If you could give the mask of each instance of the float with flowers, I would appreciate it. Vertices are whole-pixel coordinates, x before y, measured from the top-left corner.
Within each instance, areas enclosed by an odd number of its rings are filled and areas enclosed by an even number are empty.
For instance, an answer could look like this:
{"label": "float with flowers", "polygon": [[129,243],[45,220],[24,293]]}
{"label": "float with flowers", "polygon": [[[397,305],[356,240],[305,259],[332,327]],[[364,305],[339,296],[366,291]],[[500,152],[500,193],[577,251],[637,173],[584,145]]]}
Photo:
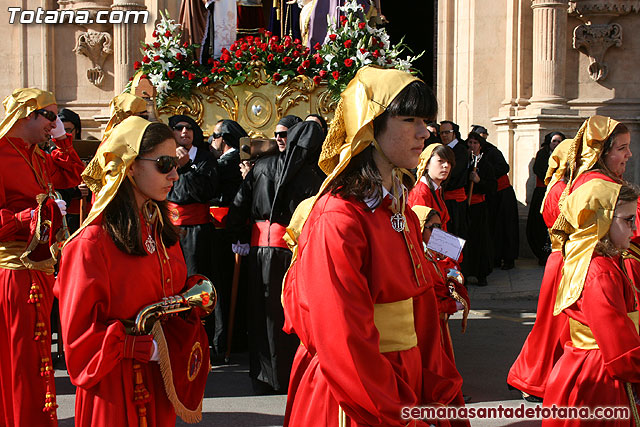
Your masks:
{"label": "float with flowers", "polygon": [[278,120],[289,113],[304,117],[313,112],[331,120],[341,92],[360,67],[371,64],[411,71],[412,62],[420,56],[399,57],[407,47],[401,42],[393,46],[384,28],[373,28],[366,20],[361,6],[353,0],[340,7],[341,13],[338,22],[329,22],[327,35],[323,44],[317,44],[311,48],[302,45],[301,41],[287,36],[280,38],[263,29],[258,36],[247,36],[239,39],[227,49],[223,49],[220,58],[202,64],[194,58],[198,46],[180,42],[181,27],[164,13],[153,33],[154,43],[142,45],[142,59],[135,62],[136,76],[133,85],[142,78],[148,80],[155,88],[155,100],[159,117],[164,121],[173,114],[186,114],[192,117],[202,126],[205,133],[210,134],[218,120],[229,118],[238,122],[254,137],[270,136]]}

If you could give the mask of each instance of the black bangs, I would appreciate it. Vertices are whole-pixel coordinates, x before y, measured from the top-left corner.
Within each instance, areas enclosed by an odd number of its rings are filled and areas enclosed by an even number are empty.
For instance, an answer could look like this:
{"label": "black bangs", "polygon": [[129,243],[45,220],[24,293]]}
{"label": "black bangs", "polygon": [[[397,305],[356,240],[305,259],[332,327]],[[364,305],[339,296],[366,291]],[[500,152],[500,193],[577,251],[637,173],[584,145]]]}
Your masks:
{"label": "black bangs", "polygon": [[430,120],[435,120],[438,107],[436,98],[432,90],[422,81],[414,81],[405,87],[386,108],[386,112],[391,116],[411,116],[424,118]]}

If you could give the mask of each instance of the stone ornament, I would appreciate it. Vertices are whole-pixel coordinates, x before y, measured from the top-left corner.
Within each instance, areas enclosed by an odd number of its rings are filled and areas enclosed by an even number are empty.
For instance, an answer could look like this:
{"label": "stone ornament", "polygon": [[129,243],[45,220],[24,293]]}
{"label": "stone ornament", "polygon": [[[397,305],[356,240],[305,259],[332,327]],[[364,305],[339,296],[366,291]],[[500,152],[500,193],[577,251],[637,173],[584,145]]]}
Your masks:
{"label": "stone ornament", "polygon": [[89,30],[79,34],[76,41],[76,45],[73,51],[78,55],[82,55],[88,57],[91,61],[94,67],[87,69],[87,78],[92,84],[98,87],[102,84],[104,77],[104,71],[102,67],[107,57],[113,52],[112,45],[112,36],[107,32],[100,32]]}
{"label": "stone ornament", "polygon": [[618,47],[622,46],[622,26],[616,23],[611,24],[583,24],[576,27],[573,34],[573,47],[589,57],[590,63],[588,68],[591,79],[597,82],[606,79],[608,72],[608,68],[604,61],[604,56],[609,47],[615,46]]}

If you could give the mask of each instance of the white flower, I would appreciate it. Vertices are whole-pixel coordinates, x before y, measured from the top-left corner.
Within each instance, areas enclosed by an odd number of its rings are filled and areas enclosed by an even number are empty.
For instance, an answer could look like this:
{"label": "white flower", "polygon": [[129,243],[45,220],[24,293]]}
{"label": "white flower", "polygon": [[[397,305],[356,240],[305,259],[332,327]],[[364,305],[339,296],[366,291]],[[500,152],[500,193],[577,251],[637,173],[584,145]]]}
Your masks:
{"label": "white flower", "polygon": [[168,93],[171,89],[170,85],[169,84],[166,80],[162,80],[156,85],[154,85],[159,93],[162,94]]}
{"label": "white flower", "polygon": [[148,74],[150,82],[155,86],[157,87],[163,80],[162,74],[150,73]]}
{"label": "white flower", "polygon": [[362,6],[358,4],[355,0],[351,1],[346,2],[344,6],[338,8],[343,12],[345,12],[345,14],[351,12],[351,13],[355,13],[359,12],[363,10]]}
{"label": "white flower", "polygon": [[330,68],[331,64],[331,63],[335,57],[333,54],[328,54],[324,56],[324,59],[327,63]]}
{"label": "white flower", "polygon": [[405,71],[409,71],[411,67],[412,63],[407,60],[401,59],[397,59],[395,62],[394,67],[397,69]]}
{"label": "white flower", "polygon": [[356,54],[356,58],[361,64],[366,65],[372,63],[372,61],[369,57],[371,56],[370,52],[366,51],[363,53],[362,51],[358,50]]}

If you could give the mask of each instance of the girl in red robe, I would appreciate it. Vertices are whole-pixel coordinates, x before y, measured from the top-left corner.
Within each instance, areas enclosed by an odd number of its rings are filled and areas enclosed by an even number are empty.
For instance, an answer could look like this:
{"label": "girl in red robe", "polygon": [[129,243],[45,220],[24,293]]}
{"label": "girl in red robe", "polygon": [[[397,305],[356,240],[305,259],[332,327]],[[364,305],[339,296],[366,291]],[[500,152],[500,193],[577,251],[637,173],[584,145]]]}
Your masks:
{"label": "girl in red robe", "polygon": [[[318,162],[328,176],[318,196],[299,205],[288,230],[288,236],[297,238],[292,264],[285,279],[282,298],[285,312],[285,332],[296,332],[301,341],[292,370],[285,417],[285,426],[384,426],[428,425],[422,420],[412,420],[403,413],[403,408],[419,405],[449,405],[459,393],[462,379],[443,349],[433,285],[426,272],[418,219],[406,205],[402,179],[404,171],[416,167],[428,132],[424,120],[436,114],[435,98],[422,81],[402,71],[363,67],[344,91]],[[417,325],[417,298],[423,311],[424,324]]]}
{"label": "girl in red robe", "polygon": [[[542,406],[583,407],[624,407],[629,409],[625,419],[607,419],[607,425],[628,426],[633,425],[634,412],[637,421],[636,389],[640,383],[640,337],[638,333],[638,303],[632,283],[621,268],[620,252],[628,247],[635,227],[635,216],[639,192],[637,188],[603,179],[590,179],[572,192],[561,207],[561,213],[567,221],[568,239],[565,244],[565,260],[554,311],[562,310],[568,317],[571,339],[564,345],[564,353],[556,363],[549,377]],[[586,421],[579,419],[545,419],[543,425],[581,425]]]}
{"label": "girl in red robe", "polygon": [[[601,179],[612,182],[620,181],[627,160],[630,156],[628,137],[629,131],[618,122],[607,117],[593,116],[584,122],[574,139],[563,141],[554,151],[549,161],[549,166],[545,180],[548,188],[544,201],[542,214],[545,222],[551,231],[560,213],[561,197],[566,193],[574,191],[586,182],[595,179]],[[554,314],[554,308],[558,286],[562,278],[563,259],[562,244],[557,235],[551,232],[552,252],[547,261],[539,295],[536,321],[532,330],[524,344],[521,352],[509,371],[507,382],[511,387],[519,389],[526,401],[541,401],[544,396],[548,378],[555,363],[563,352],[564,343],[569,340],[568,319],[564,313],[558,312]],[[574,154],[570,157],[569,152],[581,152],[579,158]],[[575,177],[571,183],[571,168]],[[569,189],[565,190],[567,186],[566,181],[570,181]]]}
{"label": "girl in red robe", "polygon": [[[60,302],[61,321],[68,370],[72,383],[77,386],[75,422],[76,426],[134,426],[146,420],[147,426],[174,426],[177,414],[167,396],[157,359],[157,344],[151,335],[132,335],[133,321],[141,308],[181,292],[186,280],[186,266],[178,241],[180,235],[169,219],[165,199],[174,182],[178,179],[175,154],[176,144],[172,130],[162,123],[151,123],[139,117],[130,117],[118,125],[103,143],[83,174],[83,178],[97,198],[87,219],[65,246],[54,291]],[[198,320],[195,327],[202,328]]]}

